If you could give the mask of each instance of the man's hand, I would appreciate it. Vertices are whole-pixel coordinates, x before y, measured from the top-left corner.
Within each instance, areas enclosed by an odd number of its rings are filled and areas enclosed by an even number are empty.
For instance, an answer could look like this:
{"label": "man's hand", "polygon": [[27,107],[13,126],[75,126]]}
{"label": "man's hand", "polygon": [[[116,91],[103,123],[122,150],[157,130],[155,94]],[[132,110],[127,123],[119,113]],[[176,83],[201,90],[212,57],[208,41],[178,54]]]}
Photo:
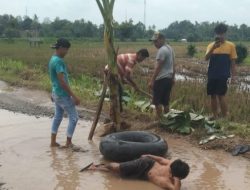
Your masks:
{"label": "man's hand", "polygon": [[151,80],[148,85],[149,89],[149,92],[152,92],[153,90],[153,82]]}
{"label": "man's hand", "polygon": [[217,48],[219,48],[221,44],[220,41],[216,41],[218,42],[215,42],[212,48],[214,50]]}
{"label": "man's hand", "polygon": [[231,79],[231,84],[236,84],[236,78],[232,76]]}
{"label": "man's hand", "polygon": [[214,50],[219,47],[220,47],[221,43],[220,41],[216,41],[213,45],[212,47],[206,55],[205,58],[206,61],[210,59],[211,55],[212,55]]}
{"label": "man's hand", "polygon": [[74,96],[72,97],[75,105],[79,105],[80,103],[80,99],[78,97]]}
{"label": "man's hand", "polygon": [[151,156],[147,154],[146,154],[145,154],[140,157],[142,158],[146,158]]}
{"label": "man's hand", "polygon": [[172,80],[172,86],[176,85],[175,84],[175,77],[173,77]]}
{"label": "man's hand", "polygon": [[133,86],[133,87],[135,91],[140,92],[140,90],[138,86],[136,85]]}

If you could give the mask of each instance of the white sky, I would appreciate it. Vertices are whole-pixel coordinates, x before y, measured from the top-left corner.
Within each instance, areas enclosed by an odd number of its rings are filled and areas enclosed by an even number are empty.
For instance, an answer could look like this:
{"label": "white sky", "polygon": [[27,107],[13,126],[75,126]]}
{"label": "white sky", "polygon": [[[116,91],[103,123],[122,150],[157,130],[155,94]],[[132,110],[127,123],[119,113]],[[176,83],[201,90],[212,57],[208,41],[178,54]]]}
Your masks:
{"label": "white sky", "polygon": [[[155,24],[157,29],[161,29],[165,28],[174,21],[189,20],[193,22],[198,21],[198,22],[209,21],[211,22],[216,21],[226,21],[227,24],[235,24],[239,25],[244,23],[250,26],[250,0],[174,0],[146,0],[146,26]],[[83,18],[83,19],[88,20],[98,25],[103,22],[95,0],[0,0],[1,5],[0,14],[10,14],[14,16],[25,16],[27,7],[27,15],[33,18],[33,14],[37,14],[39,21],[43,21],[47,17],[53,20],[57,17],[63,19],[67,19],[72,21]],[[144,0],[116,0],[114,11],[114,19],[119,22],[125,21],[127,19],[132,18],[136,24],[139,21],[144,22]]]}

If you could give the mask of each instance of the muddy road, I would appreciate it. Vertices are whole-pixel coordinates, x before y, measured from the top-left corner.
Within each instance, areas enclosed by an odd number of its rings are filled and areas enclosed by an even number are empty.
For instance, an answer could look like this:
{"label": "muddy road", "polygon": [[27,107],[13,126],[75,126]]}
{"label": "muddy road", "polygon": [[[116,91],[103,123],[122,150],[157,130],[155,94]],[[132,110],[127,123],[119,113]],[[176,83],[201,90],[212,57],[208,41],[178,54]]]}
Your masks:
{"label": "muddy road", "polygon": [[[85,149],[89,152],[75,152],[68,150],[49,147],[51,118],[53,111],[52,103],[48,99],[48,94],[43,92],[12,88],[1,82],[0,95],[0,135],[0,184],[5,183],[4,185],[0,185],[0,189],[17,190],[79,190],[136,190],[140,189],[149,190],[156,190],[161,189],[154,185],[144,181],[132,180],[125,180],[107,173],[94,172],[86,171],[80,174],[79,170],[91,162],[106,162],[100,153],[98,148],[100,139],[96,133],[92,142],[87,141],[88,134],[91,126],[91,110],[84,110],[81,114],[83,119],[80,120],[76,129],[73,142]],[[179,158],[188,162],[191,168],[191,173],[183,182],[182,190],[246,190],[250,189],[250,161],[241,157],[233,157],[229,154],[223,151],[213,150],[206,151],[194,146],[187,141],[181,138],[176,138],[169,135],[164,135],[169,145],[169,157],[173,159]],[[64,144],[67,124],[67,119],[64,119],[59,131],[58,140],[60,144]],[[23,113],[13,113],[18,111]]]}

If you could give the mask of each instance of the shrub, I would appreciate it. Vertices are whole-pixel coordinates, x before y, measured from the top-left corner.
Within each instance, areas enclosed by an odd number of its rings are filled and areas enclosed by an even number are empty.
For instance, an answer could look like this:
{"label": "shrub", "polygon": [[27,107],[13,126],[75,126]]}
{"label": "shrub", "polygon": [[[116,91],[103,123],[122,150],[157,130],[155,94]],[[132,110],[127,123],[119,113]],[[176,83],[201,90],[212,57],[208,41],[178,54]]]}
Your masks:
{"label": "shrub", "polygon": [[248,53],[247,47],[242,44],[237,44],[236,47],[237,57],[238,55],[237,62],[238,64],[242,63],[245,59],[247,57]]}
{"label": "shrub", "polygon": [[190,57],[194,57],[194,56],[197,52],[196,46],[192,44],[189,44],[187,47],[187,53]]}

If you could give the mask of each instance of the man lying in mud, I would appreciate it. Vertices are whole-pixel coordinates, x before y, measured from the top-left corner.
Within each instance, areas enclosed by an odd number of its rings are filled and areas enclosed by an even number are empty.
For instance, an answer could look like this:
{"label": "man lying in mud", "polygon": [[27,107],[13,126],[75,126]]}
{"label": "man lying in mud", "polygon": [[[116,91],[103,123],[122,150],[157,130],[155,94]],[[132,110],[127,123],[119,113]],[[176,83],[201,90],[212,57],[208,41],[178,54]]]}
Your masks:
{"label": "man lying in mud", "polygon": [[110,172],[119,174],[121,177],[126,178],[138,179],[147,180],[162,188],[170,190],[179,190],[181,186],[181,180],[187,177],[189,173],[189,165],[181,160],[171,161],[162,157],[151,155],[144,155],[140,158],[135,160],[121,163],[117,163],[113,162],[108,164],[101,164],[97,165],[93,164],[86,168],[89,170]]}

